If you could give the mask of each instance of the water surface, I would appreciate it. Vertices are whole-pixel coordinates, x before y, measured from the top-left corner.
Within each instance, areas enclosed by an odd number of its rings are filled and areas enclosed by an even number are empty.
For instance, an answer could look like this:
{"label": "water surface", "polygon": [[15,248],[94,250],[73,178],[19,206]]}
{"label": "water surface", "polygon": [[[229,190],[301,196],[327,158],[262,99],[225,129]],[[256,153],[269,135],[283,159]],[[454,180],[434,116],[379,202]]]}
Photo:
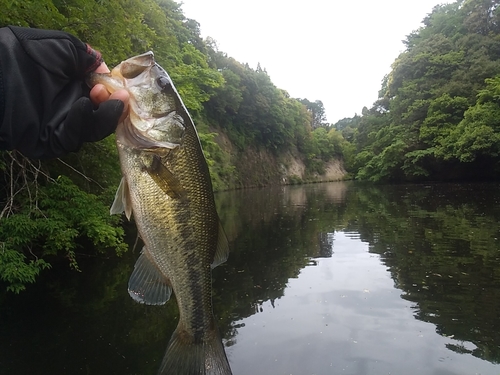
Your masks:
{"label": "water surface", "polygon": [[[500,186],[492,184],[444,185],[365,186],[349,183],[330,183],[312,185],[238,191],[216,194],[219,210],[232,250],[228,262],[214,270],[214,306],[234,375],[257,374],[309,375],[338,374],[491,374],[500,375]],[[81,273],[61,270],[47,274],[40,283],[19,296],[7,295],[0,296],[0,374],[155,374],[177,320],[175,300],[162,307],[142,306],[133,302],[125,290],[138,251],[116,260],[83,259]]]}

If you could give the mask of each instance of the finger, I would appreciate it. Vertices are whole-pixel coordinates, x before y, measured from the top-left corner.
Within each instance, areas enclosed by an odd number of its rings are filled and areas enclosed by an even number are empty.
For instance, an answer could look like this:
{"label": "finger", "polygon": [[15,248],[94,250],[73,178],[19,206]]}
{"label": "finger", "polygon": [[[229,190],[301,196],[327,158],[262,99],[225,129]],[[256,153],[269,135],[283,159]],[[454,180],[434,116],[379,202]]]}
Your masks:
{"label": "finger", "polygon": [[96,84],[91,90],[89,95],[92,102],[96,106],[110,98],[110,94],[107,90],[105,86],[101,84]]}
{"label": "finger", "polygon": [[109,96],[109,99],[116,99],[120,100],[124,103],[124,107],[122,115],[119,120],[120,122],[124,120],[128,113],[129,102],[130,96],[127,90],[121,89],[123,90],[118,90]]}
{"label": "finger", "polygon": [[117,99],[121,100],[126,104],[128,104],[129,98],[130,95],[129,95],[128,91],[124,89],[121,89],[114,92],[114,93],[110,95],[109,99]]}

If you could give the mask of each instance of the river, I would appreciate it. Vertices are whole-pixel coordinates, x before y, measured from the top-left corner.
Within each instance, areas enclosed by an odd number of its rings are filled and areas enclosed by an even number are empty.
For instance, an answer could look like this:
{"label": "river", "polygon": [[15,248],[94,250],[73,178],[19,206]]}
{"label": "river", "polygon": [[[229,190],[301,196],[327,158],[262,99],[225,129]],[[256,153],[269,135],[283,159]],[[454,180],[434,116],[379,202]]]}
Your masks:
{"label": "river", "polygon": [[[500,186],[496,184],[460,184],[377,186],[340,182],[216,193],[219,213],[230,243],[231,253],[228,261],[213,271],[214,308],[234,375],[266,374],[279,375],[383,374],[432,375],[500,374]],[[81,273],[62,268],[46,272],[39,282],[20,295],[4,294],[0,295],[0,375],[114,374],[137,375],[155,374],[178,318],[175,299],[160,307],[137,305],[127,294],[126,285],[139,250],[135,249],[118,259],[89,258],[81,260]]]}

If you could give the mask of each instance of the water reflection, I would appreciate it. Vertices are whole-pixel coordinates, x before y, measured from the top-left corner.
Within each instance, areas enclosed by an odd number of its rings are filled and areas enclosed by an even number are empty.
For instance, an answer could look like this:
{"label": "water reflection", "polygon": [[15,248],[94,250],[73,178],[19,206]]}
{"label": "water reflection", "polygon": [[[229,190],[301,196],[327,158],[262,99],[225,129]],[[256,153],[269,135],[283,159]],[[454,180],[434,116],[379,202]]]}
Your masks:
{"label": "water reflection", "polygon": [[[457,342],[446,346],[450,349],[462,353],[468,353],[497,364],[500,360],[500,322],[499,318],[500,304],[500,270],[499,223],[500,219],[499,190],[497,185],[438,185],[419,188],[411,187],[364,190],[366,194],[357,194],[369,213],[363,217],[363,222],[359,227],[361,238],[370,243],[370,251],[381,255],[384,262],[388,266],[396,286],[404,291],[402,298],[416,303],[415,318],[435,324],[440,335],[454,338]],[[375,202],[383,202],[383,206],[377,205],[378,212],[374,214]],[[461,342],[469,342],[473,344],[463,346]]]}
{"label": "water reflection", "polygon": [[[324,258],[335,256],[335,252],[353,246],[352,241],[366,244],[365,254],[378,254],[378,262],[385,266],[376,268],[392,278],[387,292],[397,298],[391,302],[380,298],[383,314],[390,312],[390,303],[399,304],[397,311],[408,311],[420,321],[434,324],[426,334],[431,342],[421,345],[406,338],[411,356],[428,363],[427,367],[415,363],[411,370],[402,365],[401,354],[387,361],[388,370],[400,367],[402,373],[453,373],[447,361],[453,353],[469,354],[497,365],[499,358],[499,276],[500,264],[498,223],[500,218],[498,185],[450,185],[363,187],[345,184],[325,184],[303,188],[291,187],[282,189],[273,205],[266,200],[266,213],[273,212],[274,216],[264,216],[259,205],[245,206],[238,211],[246,233],[236,238],[231,265],[244,264],[249,268],[240,270],[242,275],[224,276],[233,283],[249,286],[236,298],[239,304],[228,321],[237,320],[227,338],[230,344],[238,343],[232,352],[233,360],[245,363],[242,343],[249,331],[249,321],[259,321],[255,313],[272,310],[284,300],[294,277],[304,284],[305,267],[325,263]],[[258,352],[250,357],[254,360],[269,353],[294,352],[287,344],[285,349],[272,349],[254,338]],[[462,367],[467,363],[471,372],[485,365],[453,357],[454,362],[459,364],[455,373],[465,373]],[[400,344],[382,345],[384,340],[379,337],[370,347],[373,353],[377,346],[395,353]],[[267,321],[262,333],[252,325],[253,336],[263,335],[280,323]],[[303,360],[287,369],[303,368],[297,374],[315,366]],[[347,281],[342,280],[329,286],[334,294],[343,294],[340,290]],[[284,338],[287,331],[297,331],[297,326],[293,325],[274,334]],[[385,335],[391,335],[392,323],[388,320],[381,329]],[[333,246],[340,236],[351,241],[350,245]],[[296,317],[311,316],[311,312],[301,314],[294,305],[289,307]],[[359,358],[353,361],[358,367],[363,363],[373,369],[374,365]],[[361,294],[351,300],[358,309],[363,298]],[[422,327],[417,325],[412,333],[419,333],[414,337],[423,337]],[[299,340],[302,352],[312,344]],[[406,317],[399,326],[415,324]],[[365,269],[368,275],[375,273],[374,267]],[[326,371],[323,360],[317,372]],[[429,362],[437,362],[447,364],[441,368]],[[370,286],[357,291],[370,293]],[[360,319],[357,324],[366,325],[366,320]],[[365,373],[360,367],[352,373]],[[273,256],[277,252],[281,255],[276,260]],[[252,256],[265,258],[253,261]],[[374,363],[383,359],[374,356]],[[234,370],[244,371],[245,365]],[[384,374],[383,366],[376,371]],[[394,287],[401,289],[402,293],[395,292]],[[231,269],[227,268],[220,272],[228,273]],[[288,358],[284,363],[295,363]],[[266,284],[260,280],[275,282]],[[343,355],[337,355],[337,363]]]}
{"label": "water reflection", "polygon": [[[348,182],[247,190],[217,194],[218,209],[233,250],[227,263],[214,270],[214,306],[234,374],[381,374],[394,373],[417,374],[496,374],[500,372],[500,247],[499,243],[500,191],[498,185],[449,185],[365,186]],[[155,374],[177,320],[175,300],[162,307],[140,306],[131,301],[126,291],[126,284],[137,254],[130,254],[115,263],[97,259],[83,261],[81,274],[50,274],[43,282],[19,297],[6,295],[0,305],[0,374]]]}

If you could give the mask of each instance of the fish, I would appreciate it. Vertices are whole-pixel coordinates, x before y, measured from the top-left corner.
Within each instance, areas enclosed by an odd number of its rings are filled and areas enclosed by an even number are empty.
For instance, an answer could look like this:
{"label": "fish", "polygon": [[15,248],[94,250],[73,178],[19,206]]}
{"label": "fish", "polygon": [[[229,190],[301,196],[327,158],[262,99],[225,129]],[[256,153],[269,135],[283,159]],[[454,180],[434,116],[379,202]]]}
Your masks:
{"label": "fish", "polygon": [[232,374],[213,312],[212,300],[211,269],[227,260],[229,245],[217,213],[209,171],[194,123],[168,73],[156,62],[152,51],[122,61],[108,73],[93,73],[88,80],[89,85],[103,84],[110,93],[125,88],[130,94],[129,112],[125,120],[118,124],[115,134],[121,168],[123,177],[110,210],[111,215],[124,213],[129,220],[133,217],[144,246],[131,274],[128,285],[128,293],[137,302],[150,305],[162,305],[170,299],[173,290],[179,309],[179,319],[177,327],[170,340],[158,374],[183,375],[228,375]]}

